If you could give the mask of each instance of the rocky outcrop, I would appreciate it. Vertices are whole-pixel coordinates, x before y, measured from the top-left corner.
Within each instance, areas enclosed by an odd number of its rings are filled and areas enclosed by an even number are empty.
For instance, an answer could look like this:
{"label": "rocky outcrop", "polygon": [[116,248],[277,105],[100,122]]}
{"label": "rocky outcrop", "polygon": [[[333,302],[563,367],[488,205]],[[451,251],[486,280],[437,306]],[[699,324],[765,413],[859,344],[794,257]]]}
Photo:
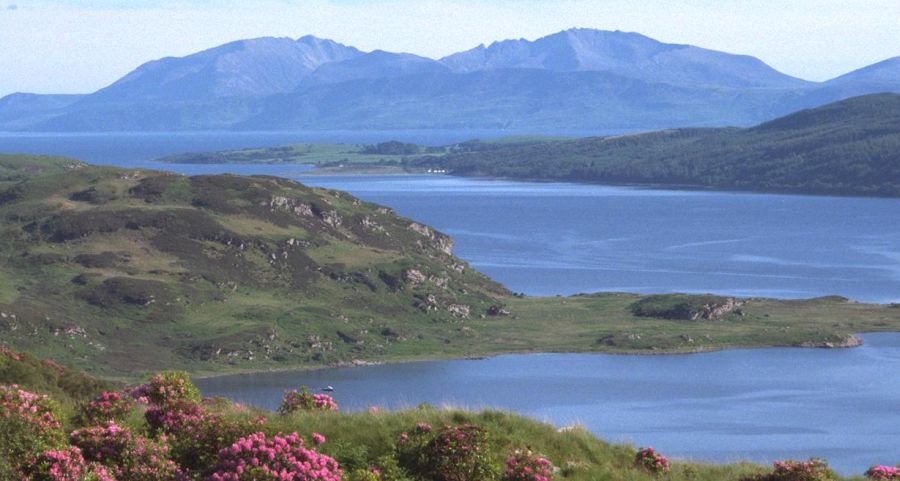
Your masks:
{"label": "rocky outcrop", "polygon": [[426,226],[412,221],[407,228],[427,238],[431,241],[433,246],[448,255],[452,255],[452,252],[454,244],[452,239],[448,236],[437,232]]}
{"label": "rocky outcrop", "polygon": [[310,217],[314,215],[311,205],[288,197],[280,196],[273,196],[269,203],[270,208],[285,210],[299,216]]}
{"label": "rocky outcrop", "polygon": [[464,318],[468,318],[470,314],[470,306],[462,304],[451,304],[447,306],[447,311],[457,317]]}
{"label": "rocky outcrop", "polygon": [[703,305],[693,313],[690,320],[701,320],[699,319],[711,320],[718,319],[734,311],[743,305],[744,301],[738,300],[734,298],[728,298],[723,302],[711,302]]}
{"label": "rocky outcrop", "polygon": [[840,339],[820,341],[805,341],[799,344],[799,347],[810,348],[850,348],[862,345],[862,340],[853,335],[847,335]]}
{"label": "rocky outcrop", "polygon": [[420,285],[426,281],[426,276],[420,271],[416,269],[407,269],[404,275],[406,282],[412,285]]}

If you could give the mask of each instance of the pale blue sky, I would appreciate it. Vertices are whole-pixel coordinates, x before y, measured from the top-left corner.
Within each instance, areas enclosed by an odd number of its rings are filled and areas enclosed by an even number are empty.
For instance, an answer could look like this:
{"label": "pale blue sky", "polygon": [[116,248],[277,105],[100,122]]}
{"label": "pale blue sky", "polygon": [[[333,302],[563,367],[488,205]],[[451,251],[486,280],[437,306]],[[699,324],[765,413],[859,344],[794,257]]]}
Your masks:
{"label": "pale blue sky", "polygon": [[641,0],[521,0],[517,1],[435,0],[265,0],[261,1],[143,0],[121,1],[105,0],[4,0],[0,5],[0,96],[16,91],[72,93],[93,91],[108,84],[146,61],[165,56],[180,56],[240,38],[314,34],[366,50],[381,49],[438,57],[496,40],[521,37],[532,39],[571,27],[634,31],[668,42],[693,44],[708,48],[756,56],[785,73],[812,80],[824,80],[900,53],[900,0]]}

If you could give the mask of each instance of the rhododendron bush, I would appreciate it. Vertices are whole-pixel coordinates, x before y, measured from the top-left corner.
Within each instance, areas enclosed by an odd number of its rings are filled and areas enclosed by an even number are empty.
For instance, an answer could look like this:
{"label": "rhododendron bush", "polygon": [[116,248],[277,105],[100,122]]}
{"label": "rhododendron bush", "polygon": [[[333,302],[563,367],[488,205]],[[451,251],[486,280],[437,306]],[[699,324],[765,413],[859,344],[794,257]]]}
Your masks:
{"label": "rhododendron bush", "polygon": [[506,468],[503,478],[504,481],[548,481],[552,478],[553,472],[553,464],[544,456],[535,455],[529,451],[516,451],[506,459]]}
{"label": "rhododendron bush", "polygon": [[807,461],[796,461],[792,460],[780,461],[776,461],[773,465],[774,469],[771,473],[746,479],[746,481],[827,481],[835,478],[835,474],[828,466],[827,462],[814,458]]}
{"label": "rhododendron bush", "polygon": [[663,474],[669,472],[670,468],[670,462],[668,458],[657,452],[651,447],[638,450],[634,462],[636,466],[654,474]]}
{"label": "rhododendron bush", "polygon": [[332,458],[305,447],[303,439],[296,433],[285,436],[274,436],[269,438],[263,433],[256,433],[240,439],[231,446],[222,450],[219,455],[219,461],[207,481],[260,481],[264,480],[291,481],[341,481],[342,473],[337,462]]}
{"label": "rhododendron bush", "polygon": [[23,390],[16,385],[0,386],[0,473],[7,471],[15,473],[28,464],[28,459],[35,453],[40,453],[46,450],[64,448],[66,438],[60,421],[61,417],[58,405],[46,395],[40,395]]}
{"label": "rhododendron bush", "polygon": [[117,479],[132,481],[162,481],[175,480],[180,471],[174,462],[169,459],[169,447],[165,439],[153,440],[134,434],[129,430],[110,421],[107,425],[76,430],[70,436],[72,444],[80,448],[85,460],[99,463],[107,467]]}
{"label": "rhododendron bush", "polygon": [[98,397],[82,406],[80,412],[80,420],[83,426],[101,424],[110,421],[120,421],[134,408],[134,402],[131,398],[120,392],[110,391],[104,391]]}
{"label": "rhododendron bush", "polygon": [[411,433],[402,432],[398,440],[398,457],[402,465],[412,473],[436,481],[475,481],[495,479],[498,469],[494,462],[488,434],[483,428],[472,424],[465,424],[457,426],[445,426],[435,433],[427,423],[419,423]]}
{"label": "rhododendron bush", "polygon": [[876,480],[900,480],[900,466],[895,466],[877,465],[869,468],[865,474],[868,478]]}
{"label": "rhododendron bush", "polygon": [[279,408],[279,413],[284,414],[289,414],[300,410],[307,411],[334,411],[338,410],[337,404],[331,396],[323,393],[311,394],[306,386],[301,386],[300,390],[292,390],[285,392],[282,402]]}
{"label": "rhododendron bush", "polygon": [[24,470],[27,481],[116,481],[112,475],[106,467],[97,463],[88,463],[83,457],[80,449],[75,446],[64,450],[54,450],[46,451],[37,456]]}

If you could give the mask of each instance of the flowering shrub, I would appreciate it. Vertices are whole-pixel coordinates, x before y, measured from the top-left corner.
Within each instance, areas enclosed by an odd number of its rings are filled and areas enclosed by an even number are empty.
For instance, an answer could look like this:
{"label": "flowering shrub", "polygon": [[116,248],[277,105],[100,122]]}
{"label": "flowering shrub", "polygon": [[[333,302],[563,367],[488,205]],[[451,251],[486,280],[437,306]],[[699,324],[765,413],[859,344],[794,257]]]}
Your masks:
{"label": "flowering shrub", "polygon": [[655,474],[663,474],[669,472],[670,466],[669,459],[655,451],[652,447],[648,447],[639,450],[636,455],[634,462],[635,466],[643,469]]}
{"label": "flowering shrub", "polygon": [[158,442],[134,434],[112,422],[102,426],[75,430],[70,437],[72,444],[80,448],[85,459],[102,464],[108,468],[116,478],[129,481],[161,481],[174,480],[179,472],[178,467],[169,458],[169,448],[164,439]]}
{"label": "flowering shrub", "polygon": [[306,386],[301,386],[300,390],[292,390],[285,392],[282,402],[278,410],[280,414],[289,414],[299,410],[312,411],[334,411],[338,410],[337,404],[331,396],[323,393],[311,394]]}
{"label": "flowering shrub", "polygon": [[201,405],[188,401],[174,401],[163,404],[152,404],[145,410],[145,418],[152,432],[157,433],[176,433],[185,429],[190,429],[203,421],[208,417]]}
{"label": "flowering shrub", "polygon": [[320,445],[325,444],[326,440],[325,436],[319,433],[315,432],[314,431],[311,435],[312,442],[316,445]]}
{"label": "flowering shrub", "polygon": [[312,480],[329,481],[341,481],[342,473],[337,462],[330,457],[305,448],[303,440],[296,432],[286,436],[274,436],[270,439],[260,432],[240,439],[219,453],[219,460],[212,475],[208,477],[208,481],[308,481]]}
{"label": "flowering shrub", "polygon": [[57,450],[45,451],[34,460],[25,470],[28,481],[117,481],[104,466],[94,463],[89,463],[85,461],[79,448],[74,447],[63,450]]}
{"label": "flowering shrub", "polygon": [[746,478],[741,481],[825,481],[834,479],[834,473],[829,469],[828,465],[825,461],[813,458],[807,461],[798,461],[788,460],[775,462],[773,472],[763,475]]}
{"label": "flowering shrub", "polygon": [[172,458],[187,472],[193,474],[204,472],[216,463],[221,450],[232,445],[235,441],[257,430],[260,423],[256,420],[241,418],[235,419],[216,413],[204,413],[199,416],[184,420],[176,430],[169,431],[168,440],[171,447]]}
{"label": "flowering shrub", "polygon": [[553,473],[553,464],[544,456],[534,455],[529,451],[516,451],[506,459],[506,469],[503,478],[504,481],[549,481]]}
{"label": "flowering shrub", "polygon": [[131,395],[142,403],[160,405],[183,401],[199,403],[201,399],[199,390],[190,380],[189,375],[182,371],[173,371],[154,375],[149,382],[132,390]]}
{"label": "flowering shrub", "polygon": [[16,472],[26,465],[28,460],[35,453],[61,448],[65,445],[65,434],[60,423],[59,406],[46,395],[39,395],[20,389],[16,385],[0,386],[0,474],[11,471]]}
{"label": "flowering shrub", "polygon": [[105,391],[93,400],[81,406],[79,417],[83,425],[91,425],[102,424],[109,421],[115,421],[122,420],[134,406],[134,401],[120,392],[110,391]]}
{"label": "flowering shrub", "polygon": [[494,479],[498,469],[491,461],[487,432],[479,426],[468,424],[457,426],[446,426],[432,435],[430,425],[419,423],[411,436],[407,432],[401,433],[398,443],[398,459],[402,465],[412,473],[436,481],[476,481]]}
{"label": "flowering shrub", "polygon": [[865,474],[868,478],[876,480],[900,480],[900,466],[895,467],[891,466],[880,465],[876,466],[873,466],[868,469]]}

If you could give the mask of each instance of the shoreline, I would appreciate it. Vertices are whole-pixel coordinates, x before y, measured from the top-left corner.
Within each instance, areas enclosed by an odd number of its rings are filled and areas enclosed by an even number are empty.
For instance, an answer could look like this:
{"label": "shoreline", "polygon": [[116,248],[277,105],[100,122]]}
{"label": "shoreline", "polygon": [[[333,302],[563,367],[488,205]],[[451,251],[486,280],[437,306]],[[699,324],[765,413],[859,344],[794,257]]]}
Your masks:
{"label": "shoreline", "polygon": [[870,331],[851,334],[851,338],[856,340],[856,344],[831,346],[819,345],[746,345],[723,346],[685,350],[636,350],[626,350],[600,351],[596,350],[542,351],[496,351],[480,355],[460,356],[430,356],[390,359],[377,361],[356,359],[351,361],[319,366],[299,366],[269,369],[245,370],[207,374],[200,371],[188,371],[194,379],[203,380],[237,376],[250,376],[260,374],[267,374],[311,372],[335,369],[351,369],[378,366],[449,361],[476,361],[487,360],[502,356],[579,355],[620,356],[691,356],[729,351],[779,349],[822,349],[833,350],[852,349],[865,346],[863,336],[873,334],[900,334],[900,331]]}

